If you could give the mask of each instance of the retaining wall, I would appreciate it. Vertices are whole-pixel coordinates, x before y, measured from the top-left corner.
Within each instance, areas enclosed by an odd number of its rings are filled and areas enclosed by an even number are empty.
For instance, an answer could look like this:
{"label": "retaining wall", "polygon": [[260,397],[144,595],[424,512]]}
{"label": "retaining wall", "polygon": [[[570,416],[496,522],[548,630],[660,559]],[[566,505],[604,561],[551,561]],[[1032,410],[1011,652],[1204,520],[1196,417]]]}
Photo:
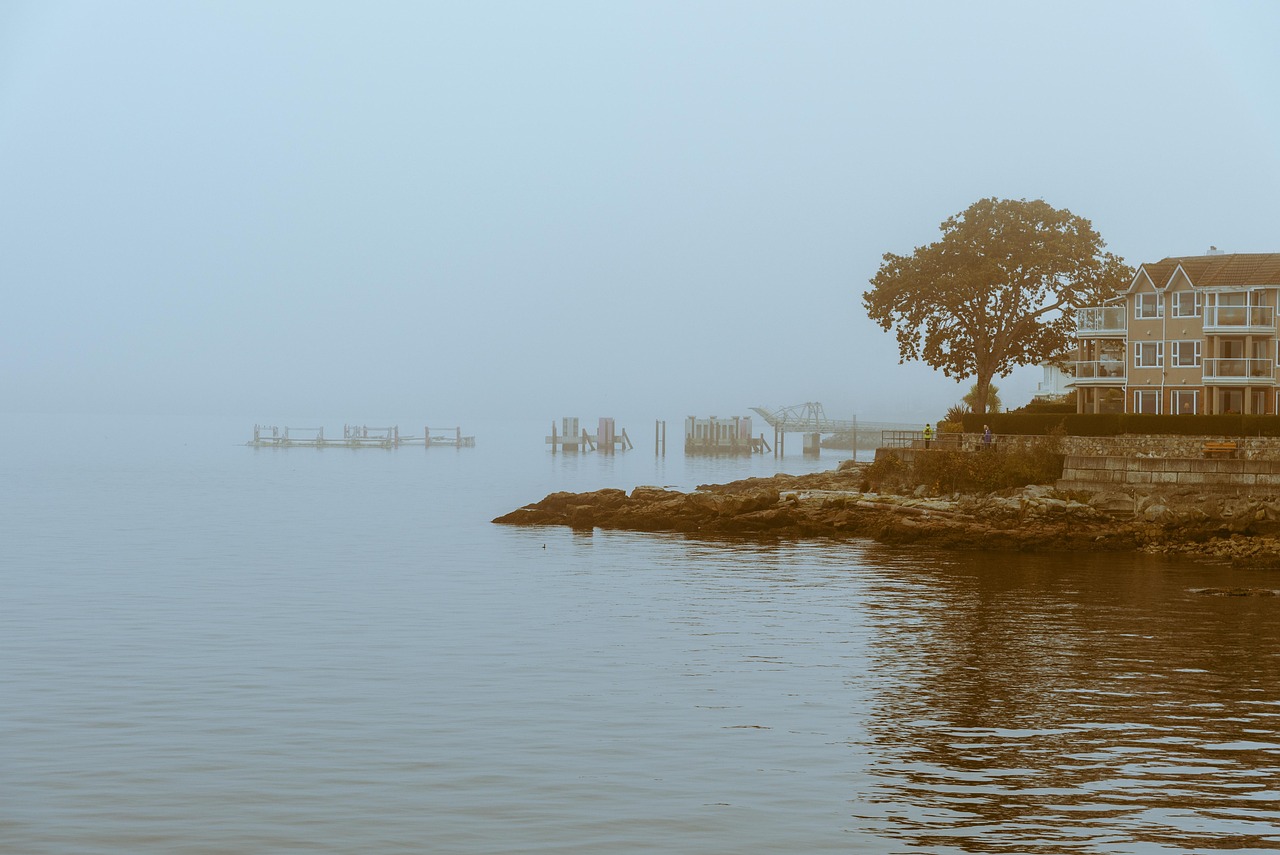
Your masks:
{"label": "retaining wall", "polygon": [[[1061,446],[1065,455],[1063,477],[1056,483],[1057,489],[1097,491],[1106,490],[1137,491],[1170,490],[1246,494],[1280,494],[1280,437],[1229,437],[1221,436],[1137,435],[1102,437],[1063,437]],[[949,441],[933,442],[931,449],[981,451],[980,434],[949,435]],[[991,453],[1029,447],[1044,437],[1016,435],[997,436]],[[1203,448],[1205,442],[1234,442],[1238,450],[1232,458],[1205,458]],[[913,448],[877,448],[876,457],[891,453],[909,464],[927,451],[918,446]]]}
{"label": "retaining wall", "polygon": [[1058,490],[1145,490],[1177,489],[1188,491],[1240,493],[1280,493],[1280,461],[1270,460],[1135,457],[1068,455],[1064,463],[1063,478],[1055,484]]}

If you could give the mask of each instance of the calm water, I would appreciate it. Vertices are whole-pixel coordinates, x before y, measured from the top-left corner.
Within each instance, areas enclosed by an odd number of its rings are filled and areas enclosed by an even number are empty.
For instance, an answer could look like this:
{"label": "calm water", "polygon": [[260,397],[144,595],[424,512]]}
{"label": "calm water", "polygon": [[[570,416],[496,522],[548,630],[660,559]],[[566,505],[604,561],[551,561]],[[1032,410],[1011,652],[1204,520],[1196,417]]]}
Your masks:
{"label": "calm water", "polygon": [[[684,487],[777,471],[775,460],[686,461],[677,447],[655,462],[649,426],[632,427],[639,449],[624,455],[551,456],[540,444],[545,425],[475,427],[477,449],[257,451],[241,446],[252,424],[153,424],[143,439],[131,420],[79,421],[60,435],[23,435],[16,420],[0,430],[0,851],[17,853],[440,852],[871,852],[1148,853],[1280,849],[1280,598],[1202,596],[1191,589],[1217,584],[1280,588],[1280,576],[1145,558],[936,553],[856,542],[760,544],[491,526],[488,519],[555,490],[658,483]],[[788,456],[785,471],[832,468],[846,452],[815,463]]]}

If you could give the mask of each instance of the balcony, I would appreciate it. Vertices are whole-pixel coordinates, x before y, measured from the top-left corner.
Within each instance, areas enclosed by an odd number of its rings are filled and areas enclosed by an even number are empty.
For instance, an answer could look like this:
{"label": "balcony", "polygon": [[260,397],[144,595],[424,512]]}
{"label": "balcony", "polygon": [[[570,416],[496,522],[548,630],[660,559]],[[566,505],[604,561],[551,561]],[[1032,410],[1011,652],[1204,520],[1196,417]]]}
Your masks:
{"label": "balcony", "polygon": [[1260,385],[1275,384],[1275,362],[1268,358],[1205,358],[1203,362],[1203,380],[1206,384],[1223,385]]}
{"label": "balcony", "polygon": [[1076,310],[1076,336],[1082,338],[1116,336],[1124,336],[1127,329],[1127,307],[1121,306],[1089,307]]}
{"label": "balcony", "polygon": [[1204,308],[1203,329],[1206,334],[1234,333],[1239,334],[1251,333],[1274,334],[1276,330],[1275,311],[1271,306],[1207,306]]}
{"label": "balcony", "polygon": [[1126,379],[1126,363],[1122,360],[1100,360],[1098,361],[1078,361],[1074,363],[1075,370],[1074,386],[1124,386]]}

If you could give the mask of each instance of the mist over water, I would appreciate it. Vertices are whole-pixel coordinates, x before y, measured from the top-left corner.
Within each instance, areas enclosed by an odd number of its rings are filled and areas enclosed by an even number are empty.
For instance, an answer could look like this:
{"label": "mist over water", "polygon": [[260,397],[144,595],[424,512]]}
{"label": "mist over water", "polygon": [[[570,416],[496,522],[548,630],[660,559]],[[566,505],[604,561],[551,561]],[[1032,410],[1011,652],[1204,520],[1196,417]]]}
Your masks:
{"label": "mist over water", "polygon": [[773,472],[831,468],[849,452],[806,458],[685,459],[676,441],[656,460],[646,426],[626,424],[638,448],[620,456],[548,454],[541,424],[475,425],[476,449],[255,450],[243,446],[252,425],[88,420],[26,437],[9,423],[0,455],[0,521],[4,545],[0,685],[0,850],[26,853],[278,851],[375,852],[1183,852],[1227,848],[1265,852],[1280,847],[1280,597],[1211,597],[1193,591],[1208,586],[1280,587],[1276,575],[1134,556],[952,554],[855,542],[711,542],[668,535],[502,528],[488,519],[555,490],[658,483],[686,487]]}
{"label": "mist over water", "polygon": [[[895,337],[870,320],[860,298],[884,258],[937,240],[939,223],[982,198],[1040,199],[1090,220],[1114,252],[1135,264],[1205,251],[1273,252],[1280,177],[1278,6],[1242,3],[933,4],[673,2],[402,3],[8,0],[0,15],[0,769],[0,854],[167,853],[869,852],[1148,853],[1280,849],[1279,597],[1203,597],[1202,586],[1280,588],[1278,577],[1154,558],[953,554],[851,541],[759,542],[493,526],[490,519],[555,491],[708,483],[833,467],[850,452],[739,459],[683,457],[681,418],[821,401],[833,420],[936,422],[972,384],[901,359]],[[344,421],[462,427],[475,449],[247,449],[254,418],[339,432]],[[541,438],[563,416],[616,416],[637,446],[627,454],[550,455]],[[1042,373],[1029,365],[998,381],[1006,406],[1026,403]],[[667,411],[669,454],[652,454],[653,417]],[[1188,117],[1156,143],[1145,117]]]}

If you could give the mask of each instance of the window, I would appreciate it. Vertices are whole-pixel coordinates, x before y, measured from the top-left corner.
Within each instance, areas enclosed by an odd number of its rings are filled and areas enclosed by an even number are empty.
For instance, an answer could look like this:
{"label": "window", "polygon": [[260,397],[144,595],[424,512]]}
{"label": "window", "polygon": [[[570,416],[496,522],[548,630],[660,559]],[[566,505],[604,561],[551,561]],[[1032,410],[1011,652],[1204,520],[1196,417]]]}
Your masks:
{"label": "window", "polygon": [[1174,317],[1195,317],[1200,315],[1202,302],[1199,292],[1181,291],[1173,294],[1174,304]]}
{"label": "window", "polygon": [[1201,365],[1201,341],[1197,340],[1171,342],[1172,350],[1172,367],[1196,367]]}
{"label": "window", "polygon": [[1150,293],[1137,295],[1135,306],[1135,319],[1151,319],[1163,317],[1163,304],[1158,294]]}
{"label": "window", "polygon": [[1155,390],[1139,390],[1134,392],[1134,413],[1159,414],[1159,393]]}
{"label": "window", "polygon": [[1199,410],[1199,390],[1174,390],[1172,393],[1172,413],[1177,414],[1196,414]]}
{"label": "window", "polygon": [[1134,347],[1134,368],[1153,367],[1163,367],[1163,342],[1135,342]]}
{"label": "window", "polygon": [[1250,413],[1257,415],[1266,415],[1266,393],[1262,390],[1254,390],[1251,394],[1251,404]]}

